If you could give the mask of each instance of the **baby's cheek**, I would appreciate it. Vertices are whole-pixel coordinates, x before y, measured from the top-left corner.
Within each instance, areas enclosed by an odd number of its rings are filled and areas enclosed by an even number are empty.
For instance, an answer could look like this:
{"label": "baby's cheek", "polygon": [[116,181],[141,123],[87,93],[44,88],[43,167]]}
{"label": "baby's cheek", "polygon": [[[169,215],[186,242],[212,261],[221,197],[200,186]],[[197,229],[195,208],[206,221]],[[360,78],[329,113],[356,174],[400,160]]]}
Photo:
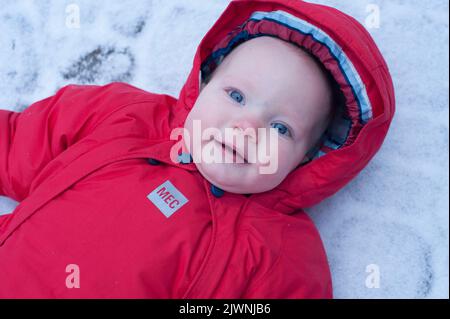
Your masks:
{"label": "baby's cheek", "polygon": [[283,180],[284,179],[284,175],[283,173],[282,175],[279,167],[272,169],[271,167],[267,166],[266,165],[264,173],[260,168],[262,167],[259,167],[255,172],[256,178],[255,176],[253,185],[257,185],[260,190],[264,189],[264,191],[267,191],[272,189],[279,185]]}
{"label": "baby's cheek", "polygon": [[277,178],[282,180],[286,175],[290,172],[296,157],[295,148],[284,141],[278,142],[278,146],[271,152],[270,161],[270,165],[273,169],[274,173],[277,177]]}
{"label": "baby's cheek", "polygon": [[224,106],[220,105],[217,99],[205,99],[200,103],[197,113],[197,117],[202,120],[202,126],[204,121],[206,126],[206,124],[213,125],[214,127],[218,125],[220,121],[226,118],[228,113]]}

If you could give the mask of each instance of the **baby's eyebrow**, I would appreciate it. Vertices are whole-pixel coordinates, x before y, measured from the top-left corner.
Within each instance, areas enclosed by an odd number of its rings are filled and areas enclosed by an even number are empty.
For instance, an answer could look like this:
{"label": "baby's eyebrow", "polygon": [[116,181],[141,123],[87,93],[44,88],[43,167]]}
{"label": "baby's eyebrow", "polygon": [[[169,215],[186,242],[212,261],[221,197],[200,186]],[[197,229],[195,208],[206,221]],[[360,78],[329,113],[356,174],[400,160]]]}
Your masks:
{"label": "baby's eyebrow", "polygon": [[236,83],[236,85],[241,85],[245,88],[254,89],[252,82],[244,78],[239,76],[229,74],[224,76],[224,80],[227,81],[234,83]]}
{"label": "baby's eyebrow", "polygon": [[288,123],[297,134],[302,134],[300,133],[304,132],[304,125],[300,124],[301,122],[301,115],[297,112],[299,111],[295,109],[288,112],[284,111],[283,113],[284,113],[288,116],[287,125]]}

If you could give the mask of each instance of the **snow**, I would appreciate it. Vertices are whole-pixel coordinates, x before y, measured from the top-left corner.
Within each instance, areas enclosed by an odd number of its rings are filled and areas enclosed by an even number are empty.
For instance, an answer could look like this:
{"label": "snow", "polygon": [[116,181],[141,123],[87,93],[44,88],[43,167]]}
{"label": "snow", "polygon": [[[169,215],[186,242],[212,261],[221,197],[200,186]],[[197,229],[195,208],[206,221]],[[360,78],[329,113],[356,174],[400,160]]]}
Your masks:
{"label": "snow", "polygon": [[[365,0],[353,1],[310,1],[335,7],[351,15],[367,26],[368,5],[375,4],[380,12],[380,28],[368,28],[386,59],[393,77],[397,97],[397,112],[383,147],[364,171],[336,195],[307,210],[320,231],[330,262],[336,298],[449,298],[449,292],[449,219],[449,154],[449,61],[448,1],[444,0]],[[159,0],[138,1],[124,0],[116,1],[4,0],[0,9],[0,108],[20,111],[36,101],[52,95],[58,88],[69,83],[85,83],[104,84],[116,80],[128,82],[149,91],[177,96],[190,70],[196,47],[206,32],[228,4],[228,0],[203,1]],[[0,200],[0,212],[11,212],[17,203],[3,196]],[[379,271],[379,285],[370,286],[370,279]],[[79,28],[72,12],[80,10]]]}

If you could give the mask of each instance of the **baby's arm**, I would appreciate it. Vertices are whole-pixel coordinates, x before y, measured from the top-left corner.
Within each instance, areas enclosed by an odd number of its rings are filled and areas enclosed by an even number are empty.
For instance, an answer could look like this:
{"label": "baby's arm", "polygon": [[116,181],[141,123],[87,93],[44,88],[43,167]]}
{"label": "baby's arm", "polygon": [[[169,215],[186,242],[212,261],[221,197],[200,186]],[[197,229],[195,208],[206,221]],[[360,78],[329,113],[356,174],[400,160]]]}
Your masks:
{"label": "baby's arm", "polygon": [[122,108],[124,103],[130,103],[136,95],[136,91],[132,92],[127,84],[121,83],[112,83],[104,86],[84,85],[69,85],[62,88],[54,95],[31,105],[21,113],[4,110],[0,110],[0,195],[7,196],[19,202],[28,196],[31,184],[33,180],[43,168],[47,164],[65,150],[94,130],[96,126],[116,110]]}

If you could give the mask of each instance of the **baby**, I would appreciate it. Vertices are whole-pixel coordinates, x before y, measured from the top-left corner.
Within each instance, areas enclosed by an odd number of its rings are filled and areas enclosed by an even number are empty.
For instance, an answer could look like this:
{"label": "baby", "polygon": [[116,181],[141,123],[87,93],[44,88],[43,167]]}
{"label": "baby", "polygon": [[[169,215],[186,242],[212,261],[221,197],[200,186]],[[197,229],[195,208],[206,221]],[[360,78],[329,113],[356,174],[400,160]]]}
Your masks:
{"label": "baby", "polygon": [[[304,51],[290,43],[271,37],[264,36],[247,41],[233,50],[206,81],[201,83],[201,92],[185,123],[185,130],[193,137],[193,120],[200,120],[203,127],[214,127],[224,132],[226,128],[233,128],[244,134],[248,128],[255,131],[259,128],[275,128],[278,132],[278,152],[271,152],[276,158],[277,168],[273,174],[261,174],[260,163],[251,164],[248,160],[248,150],[255,149],[263,142],[256,139],[256,135],[248,134],[245,147],[231,144],[224,149],[228,151],[235,150],[236,155],[244,159],[243,164],[228,165],[220,162],[206,163],[202,161],[196,164],[198,169],[207,180],[224,190],[235,193],[257,193],[270,190],[278,186],[287,175],[300,164],[308,161],[307,154],[320,140],[331,120],[333,108],[333,81],[320,64]],[[221,148],[221,143],[216,138],[205,142],[201,146],[206,148],[208,143],[212,143]],[[201,148],[194,148],[191,141],[187,147],[193,156],[197,155],[193,151]],[[268,150],[269,138],[263,135],[264,146]],[[247,144],[255,144],[254,148]]]}
{"label": "baby", "polygon": [[[333,298],[330,270],[324,247],[315,225],[304,210],[337,192],[363,169],[381,146],[394,114],[395,102],[393,87],[387,65],[368,32],[356,20],[333,8],[301,1],[281,0],[234,0],[230,4],[199,45],[190,74],[177,99],[168,95],[148,92],[125,83],[113,83],[106,85],[67,85],[54,95],[31,105],[22,112],[0,110],[0,194],[21,202],[12,213],[0,216],[0,298],[253,298]],[[203,149],[233,158],[235,162],[203,161]],[[201,139],[196,138],[196,122],[202,125]],[[268,164],[276,168],[268,174],[260,172]],[[238,141],[226,137],[231,129]],[[270,151],[267,161],[258,155]],[[212,128],[215,133],[202,135]]]}

